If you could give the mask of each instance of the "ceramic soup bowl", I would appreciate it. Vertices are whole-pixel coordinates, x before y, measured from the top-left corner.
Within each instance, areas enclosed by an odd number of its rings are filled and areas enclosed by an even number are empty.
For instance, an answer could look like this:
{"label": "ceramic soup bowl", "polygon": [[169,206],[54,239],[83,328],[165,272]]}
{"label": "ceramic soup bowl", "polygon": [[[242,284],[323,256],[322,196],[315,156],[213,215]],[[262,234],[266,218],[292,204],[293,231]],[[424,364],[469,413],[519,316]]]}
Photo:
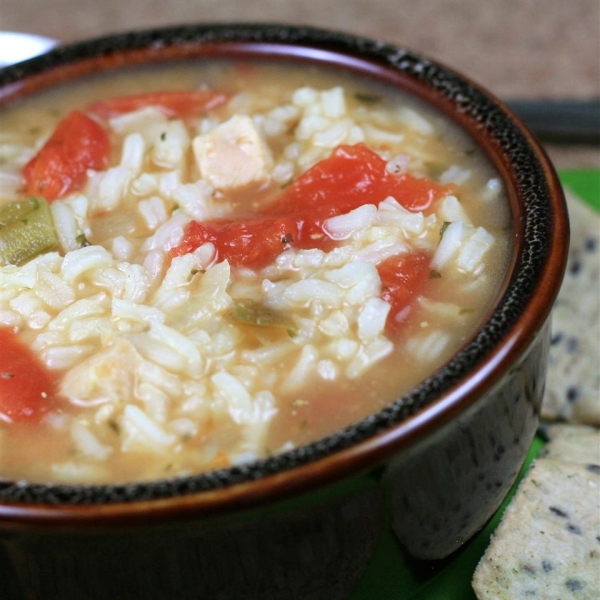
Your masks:
{"label": "ceramic soup bowl", "polygon": [[549,315],[563,276],[568,243],[568,221],[561,188],[549,159],[523,124],[495,97],[457,72],[404,48],[335,32],[296,26],[252,24],[201,24],[122,34],[63,47],[0,71],[0,102],[7,106],[46,90],[102,72],[192,60],[205,61],[221,58],[322,65],[402,90],[454,121],[486,156],[506,188],[512,219],[512,252],[501,289],[478,329],[446,364],[382,410],[317,441],[263,459],[195,475],[110,485],[71,485],[0,480],[0,595],[5,598],[88,598],[112,600],[116,598],[319,599],[346,598],[369,563],[384,529],[390,527],[407,554],[421,560],[443,559],[466,543],[493,515],[515,481],[535,433],[544,386],[550,335]]}

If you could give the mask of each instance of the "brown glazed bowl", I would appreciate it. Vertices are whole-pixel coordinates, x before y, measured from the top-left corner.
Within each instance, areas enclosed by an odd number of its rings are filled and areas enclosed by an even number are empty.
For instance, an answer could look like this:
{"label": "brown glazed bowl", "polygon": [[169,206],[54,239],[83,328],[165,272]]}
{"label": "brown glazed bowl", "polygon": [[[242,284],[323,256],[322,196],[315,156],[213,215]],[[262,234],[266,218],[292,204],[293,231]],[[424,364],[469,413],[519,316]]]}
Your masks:
{"label": "brown glazed bowl", "polygon": [[544,152],[519,120],[498,100],[465,77],[407,49],[344,34],[304,27],[256,24],[202,24],[122,34],[59,48],[45,55],[0,71],[0,104],[7,104],[43,89],[99,71],[192,58],[237,57],[327,64],[396,86],[434,106],[464,129],[487,155],[506,185],[513,216],[513,253],[504,285],[485,323],[453,359],[410,392],[376,414],[313,444],[246,465],[187,477],[118,485],[45,485],[0,479],[0,597],[7,599],[133,599],[330,600],[347,598],[372,556],[385,527],[391,527],[408,556],[429,560],[446,557],[472,537],[497,509],[516,478],[535,433],[544,385],[550,334],[549,315],[563,276],[568,244],[568,220],[561,187]]}

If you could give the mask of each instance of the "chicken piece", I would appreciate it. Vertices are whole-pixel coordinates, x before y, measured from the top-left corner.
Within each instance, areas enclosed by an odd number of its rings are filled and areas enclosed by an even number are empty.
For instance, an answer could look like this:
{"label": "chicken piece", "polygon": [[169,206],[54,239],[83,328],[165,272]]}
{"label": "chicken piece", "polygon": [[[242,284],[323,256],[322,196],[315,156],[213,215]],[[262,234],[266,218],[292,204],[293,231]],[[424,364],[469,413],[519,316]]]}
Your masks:
{"label": "chicken piece", "polygon": [[117,338],[114,343],[93,355],[67,373],[64,378],[61,385],[61,394],[69,398],[76,399],[86,402],[105,400],[116,402],[133,397],[136,370],[143,360],[131,342],[125,339]]}
{"label": "chicken piece", "polygon": [[196,137],[193,142],[194,154],[202,177],[218,190],[234,190],[265,183],[270,180],[270,172],[273,162],[270,151],[250,117],[237,115],[217,126],[206,134]]}

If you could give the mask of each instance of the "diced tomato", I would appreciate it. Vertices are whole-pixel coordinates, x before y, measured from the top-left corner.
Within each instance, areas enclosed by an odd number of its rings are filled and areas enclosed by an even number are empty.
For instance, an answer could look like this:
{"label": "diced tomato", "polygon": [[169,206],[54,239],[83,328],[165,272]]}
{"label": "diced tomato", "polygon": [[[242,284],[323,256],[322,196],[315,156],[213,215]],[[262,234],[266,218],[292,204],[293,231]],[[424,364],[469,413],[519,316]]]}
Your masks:
{"label": "diced tomato", "polygon": [[409,210],[426,210],[436,199],[450,192],[452,186],[441,186],[426,179],[418,179],[408,175],[395,176],[386,170],[386,162],[363,143],[353,146],[340,146],[327,158],[314,165],[294,182],[269,206],[257,217],[236,221],[217,221],[190,225],[180,245],[171,251],[171,257],[182,255],[192,251],[207,240],[215,244],[220,260],[228,259],[232,264],[256,268],[265,266],[287,247],[330,249],[334,243],[323,230],[323,224],[328,218],[342,214],[366,204],[377,204],[392,195]]}
{"label": "diced tomato", "polygon": [[423,252],[394,256],[383,261],[377,267],[382,282],[382,298],[392,306],[386,323],[386,330],[393,334],[397,331],[408,315],[412,302],[421,292],[430,274],[430,257]]}
{"label": "diced tomato", "polygon": [[204,224],[196,221],[192,221],[187,228],[184,236],[178,246],[172,249],[169,254],[171,259],[177,257],[185,255],[192,252],[203,244],[209,242],[216,245],[217,237],[217,233],[213,225]]}
{"label": "diced tomato", "polygon": [[336,214],[342,214],[365,204],[377,204],[392,195],[401,205],[412,211],[425,211],[437,200],[450,192],[454,186],[443,186],[424,178],[416,178],[408,174],[394,175],[386,170],[386,161],[364,144],[360,143],[353,146],[343,145],[336,148],[329,157],[320,161],[302,175],[286,189],[282,197],[266,211],[272,214],[280,214],[302,209],[321,210],[325,207],[333,208]]}
{"label": "diced tomato", "polygon": [[195,222],[191,223],[181,244],[171,251],[170,257],[181,256],[194,250],[204,243],[209,242],[214,243],[220,260],[227,260],[234,266],[246,266],[254,268],[260,268],[266,266],[298,237],[298,232],[301,225],[294,217],[285,215],[280,217],[261,217],[239,221],[216,221],[206,224]]}
{"label": "diced tomato", "polygon": [[80,111],[73,111],[59,123],[56,129],[37,155],[23,169],[27,195],[40,195],[50,201],[63,197],[68,193],[81,187],[85,182],[87,169],[101,170],[107,166],[110,147],[108,135],[100,124]]}
{"label": "diced tomato", "polygon": [[198,116],[225,103],[228,98],[226,94],[210,90],[167,91],[117,97],[96,102],[89,107],[90,111],[104,118],[109,118],[150,106],[155,106],[162,110],[168,117],[183,117]]}
{"label": "diced tomato", "polygon": [[48,410],[56,392],[56,384],[50,373],[37,357],[24,345],[20,342],[12,330],[0,327],[0,420],[11,422],[36,421]]}

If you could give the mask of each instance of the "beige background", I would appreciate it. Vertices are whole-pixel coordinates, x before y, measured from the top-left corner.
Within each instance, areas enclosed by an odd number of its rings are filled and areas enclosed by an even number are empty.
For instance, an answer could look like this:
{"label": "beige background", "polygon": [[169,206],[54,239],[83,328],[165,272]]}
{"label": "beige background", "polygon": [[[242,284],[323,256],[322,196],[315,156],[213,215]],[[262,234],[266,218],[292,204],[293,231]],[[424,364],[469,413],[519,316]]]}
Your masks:
{"label": "beige background", "polygon": [[[67,42],[130,29],[205,21],[263,21],[307,24],[338,29],[404,45],[437,59],[467,74],[502,98],[571,98],[584,99],[600,95],[600,0],[252,0],[0,0],[0,29],[30,32],[49,36]],[[558,167],[581,166],[600,166],[600,152],[595,148],[550,147],[549,151]]]}

